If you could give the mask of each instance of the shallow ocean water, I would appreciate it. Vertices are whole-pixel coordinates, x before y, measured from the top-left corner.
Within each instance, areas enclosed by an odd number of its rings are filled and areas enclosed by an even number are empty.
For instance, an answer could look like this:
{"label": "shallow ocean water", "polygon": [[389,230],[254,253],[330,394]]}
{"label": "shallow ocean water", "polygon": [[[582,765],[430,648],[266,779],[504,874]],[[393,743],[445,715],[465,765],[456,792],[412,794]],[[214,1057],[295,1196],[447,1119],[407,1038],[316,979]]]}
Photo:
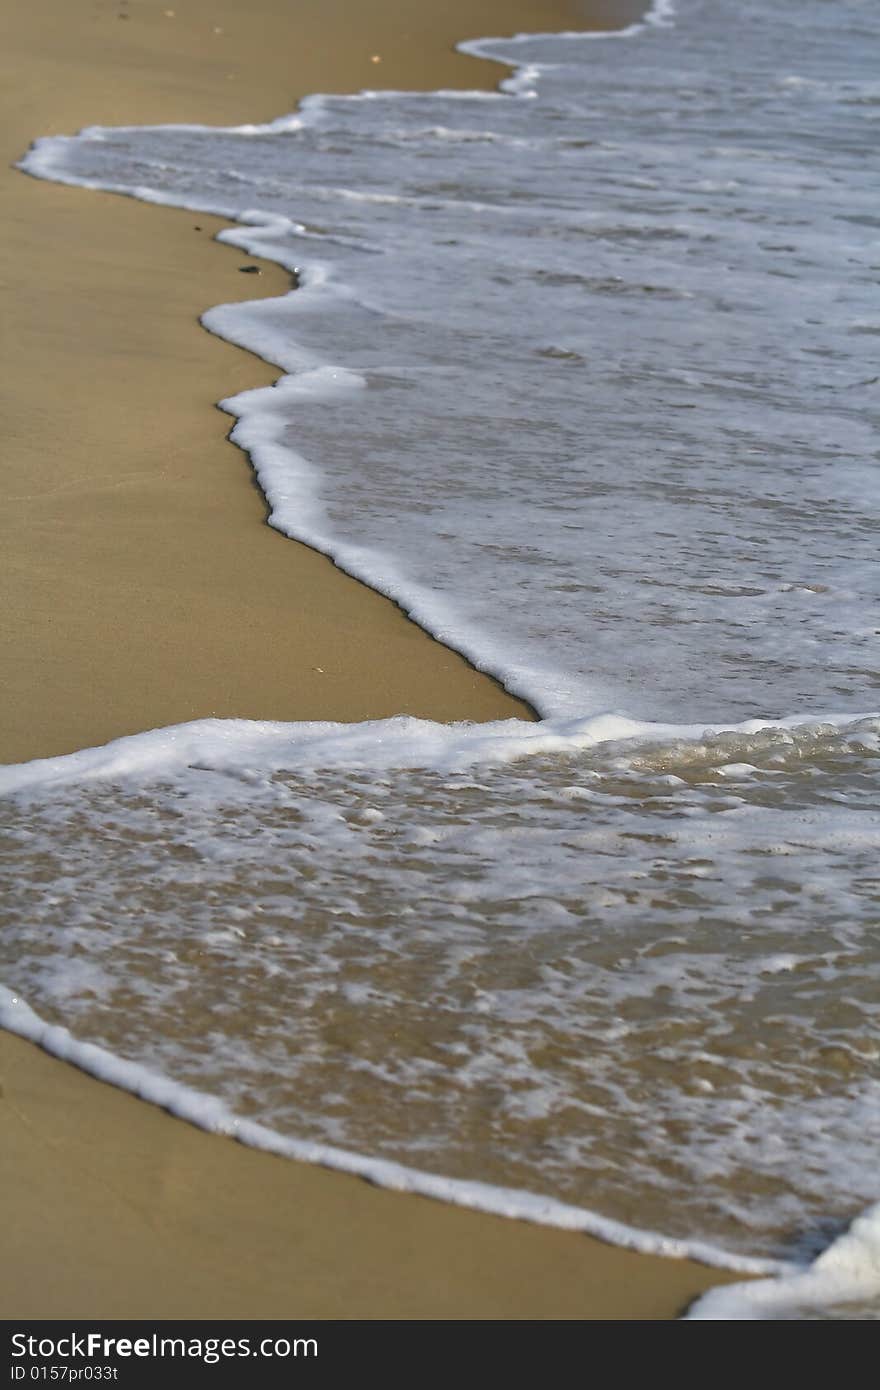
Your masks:
{"label": "shallow ocean water", "polygon": [[[23,165],[33,173],[224,213],[243,224],[226,238],[290,267],[300,286],[284,299],[210,310],[206,325],[283,366],[280,385],[227,401],[281,529],[323,549],[534,704],[545,723],[444,729],[403,720],[360,727],[199,725],[6,773],[10,896],[0,977],[51,1025],[217,1102],[272,1133],[452,1181],[441,1194],[548,1220],[542,1199],[594,1217],[593,1229],[652,1248],[697,1249],[746,1270],[809,1259],[878,1196],[880,900],[876,684],[880,218],[876,209],[880,22],[867,3],[684,1],[623,38],[542,37],[478,45],[519,68],[504,93],[314,98],[270,127],[94,130],[39,142]],[[809,1306],[845,1297],[868,1317],[873,1228],[865,1218],[857,1283],[831,1279]]]}

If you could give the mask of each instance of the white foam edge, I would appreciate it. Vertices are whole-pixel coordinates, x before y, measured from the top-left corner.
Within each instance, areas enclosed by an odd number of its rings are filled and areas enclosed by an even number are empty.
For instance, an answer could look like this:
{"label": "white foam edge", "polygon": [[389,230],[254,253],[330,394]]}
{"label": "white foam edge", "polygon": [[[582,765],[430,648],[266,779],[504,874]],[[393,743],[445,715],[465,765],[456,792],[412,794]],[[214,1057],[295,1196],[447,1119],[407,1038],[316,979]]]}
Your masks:
{"label": "white foam edge", "polygon": [[582,41],[597,41],[632,38],[642,33],[649,27],[664,28],[673,26],[677,9],[676,0],[653,0],[640,19],[619,29],[605,30],[565,30],[549,32],[520,32],[506,38],[496,37],[462,41],[456,45],[457,49],[470,55],[495,61],[506,61],[489,50],[495,44],[519,44],[546,38]]}
{"label": "white foam edge", "polygon": [[76,1039],[66,1028],[45,1022],[20,995],[0,985],[0,1027],[39,1046],[47,1053],[211,1133],[231,1137],[248,1146],[284,1157],[359,1177],[385,1189],[427,1197],[472,1210],[597,1237],[606,1242],[641,1253],[683,1259],[753,1275],[787,1275],[791,1267],[783,1262],[730,1255],[702,1242],[677,1239],[631,1227],[588,1210],[523,1190],[504,1188],[482,1182],[451,1178],[316,1142],[284,1136],[254,1121],[236,1116],[223,1101],[172,1080],[98,1046]]}
{"label": "white foam edge", "polygon": [[[283,405],[296,396],[313,400],[335,399],[363,388],[365,379],[346,369],[328,363],[313,367],[299,349],[283,346],[275,337],[258,347],[259,352],[295,374],[285,375],[273,386],[251,390],[220,402],[221,408],[238,418],[229,437],[246,453],[270,507],[269,524],[289,538],[301,542],[329,557],[339,569],[396,603],[407,616],[431,636],[463,655],[475,669],[494,677],[510,693],[531,703],[539,714],[559,713],[545,693],[567,687],[570,682],[564,673],[524,663],[502,642],[491,641],[480,626],[461,618],[452,601],[443,599],[428,585],[412,580],[388,554],[338,537],[330,528],[321,496],[322,476],[319,469],[281,440],[286,428]],[[231,342],[239,341],[238,314],[220,305],[204,316],[205,326]],[[253,319],[241,344],[254,346]],[[327,291],[328,282],[319,277],[314,287]],[[302,282],[309,289],[308,274]]]}
{"label": "white foam edge", "polygon": [[164,196],[147,187],[135,188],[70,175],[59,165],[59,153],[68,145],[82,140],[101,141],[119,133],[150,130],[223,133],[249,137],[302,129],[310,123],[311,112],[318,112],[326,102],[395,100],[400,99],[497,100],[512,96],[534,96],[534,85],[546,65],[524,64],[490,51],[493,45],[522,43],[538,39],[562,39],[576,41],[596,41],[635,37],[649,27],[670,27],[676,12],[674,0],[652,0],[641,19],[619,30],[578,30],[550,32],[519,33],[506,37],[491,37],[459,41],[457,51],[514,69],[511,76],[500,80],[496,92],[477,89],[440,89],[428,92],[415,92],[398,89],[364,89],[356,93],[330,94],[310,94],[301,99],[296,110],[264,123],[247,123],[231,126],[210,126],[199,123],[164,123],[153,125],[84,126],[75,136],[48,136],[37,138],[15,167],[28,174],[54,182],[136,197],[141,201],[188,208],[193,211],[235,219],[236,213],[225,204],[193,205]]}
{"label": "white foam edge", "polygon": [[[513,695],[530,703],[539,715],[557,714],[576,702],[567,673],[524,664],[500,643],[489,649],[484,631],[463,621],[426,586],[410,581],[387,556],[341,540],[331,533],[320,497],[321,472],[278,440],[284,425],[273,420],[281,395],[308,394],[314,399],[331,397],[330,382],[361,385],[355,374],[319,361],[316,355],[266,329],[259,340],[240,327],[243,310],[249,315],[249,331],[261,316],[268,321],[275,298],[212,307],[200,319],[207,330],[260,356],[289,373],[272,387],[259,389],[219,402],[223,409],[239,418],[230,437],[248,454],[271,509],[268,521],[276,530],[330,557],[337,567],[392,600],[427,633],[460,653],[478,670],[498,680]],[[132,196],[149,203],[190,208],[193,212],[227,217],[239,225],[220,232],[217,238],[252,255],[269,258],[299,277],[292,304],[304,303],[304,295],[319,291],[344,297],[348,293],[318,261],[303,266],[269,242],[285,231],[297,231],[296,222],[258,209],[238,211],[219,202],[193,204],[142,185],[135,188],[73,176],[63,169],[63,152],[80,138],[101,142],[110,134],[141,129],[207,131],[213,128],[191,124],[152,127],[86,127],[77,137],[46,137],[35,142],[18,167],[40,178]],[[297,111],[265,124],[215,128],[231,133],[254,135],[302,128],[327,100],[394,99],[402,95],[433,97],[436,93],[408,94],[388,91],[329,98],[318,94],[304,98]],[[498,56],[495,60],[515,70],[499,92],[441,92],[444,97],[508,100],[521,83],[530,86],[540,69]],[[655,0],[640,23],[617,31],[568,32],[564,37],[593,39],[634,35],[648,24],[666,23],[674,11],[671,0]],[[507,40],[481,38],[458,45],[464,51],[490,58],[487,47]],[[554,35],[518,34],[513,43]],[[576,704],[587,705],[584,692],[578,688]]]}
{"label": "white foam edge", "polygon": [[[281,440],[286,428],[285,407],[290,399],[334,400],[365,388],[365,379],[350,369],[318,361],[313,355],[269,332],[263,341],[255,343],[254,320],[272,313],[272,298],[248,304],[250,320],[244,331],[240,326],[240,305],[218,306],[202,316],[206,327],[225,339],[257,351],[289,372],[272,386],[253,389],[219,402],[220,407],[238,419],[229,436],[247,455],[270,508],[268,523],[285,535],[326,555],[340,569],[392,601],[423,630],[463,656],[474,668],[496,679],[508,693],[529,703],[544,721],[566,719],[575,707],[591,720],[613,718],[629,731],[601,737],[699,737],[706,727],[718,727],[718,719],[685,726],[637,722],[622,714],[597,708],[600,695],[566,672],[523,661],[522,655],[461,616],[452,600],[444,600],[430,586],[411,579],[386,553],[339,538],[330,528],[321,496],[322,472]],[[736,732],[754,732],[758,728],[820,722],[838,723],[873,717],[873,713],[844,715],[836,713],[768,717],[762,722],[724,727]],[[305,304],[304,291],[346,295],[347,289],[334,284],[329,269],[312,261],[302,275],[300,290],[293,291],[293,305]],[[247,213],[252,231],[239,227],[223,235],[231,242],[259,255],[261,243],[260,213]]]}
{"label": "white foam edge", "polygon": [[[776,1276],[710,1290],[688,1312],[689,1319],[783,1317],[787,1310],[866,1298],[880,1289],[880,1204],[870,1209],[807,1269],[782,1262],[733,1256],[701,1242],[683,1241],[629,1227],[589,1211],[523,1191],[447,1178],[312,1142],[287,1138],[252,1121],[239,1119],[220,1100],[174,1082],[92,1044],[79,1042],[64,1028],[45,1022],[18,996],[0,984],[0,1026],[100,1080],[112,1084],[210,1132],[229,1135],[250,1146],[361,1177],[389,1189],[412,1192],[471,1209],[583,1233],[638,1252],[691,1260],[748,1274]],[[283,739],[285,763],[290,757],[289,730],[305,729],[323,767],[341,738],[346,765],[352,766],[353,745],[366,738],[374,762],[376,728],[390,725],[417,737],[424,729],[451,735],[456,728],[402,717],[352,726],[323,723],[296,726],[235,720],[203,720],[120,739],[100,748],[0,768],[0,795],[45,784],[124,776],[157,768],[157,756],[166,771],[217,753],[217,743],[245,742],[264,755],[273,739]],[[584,720],[531,725],[519,722],[457,728],[480,729],[464,761],[501,761],[528,753],[558,751],[609,740],[702,736],[701,727],[638,723],[612,714]],[[503,94],[531,97],[545,64],[517,64],[488,51],[498,43],[520,43],[542,37],[581,40],[632,38],[649,26],[668,27],[676,12],[673,0],[655,0],[640,21],[613,31],[569,31],[461,41],[458,51],[513,67],[513,75],[499,83],[499,93],[451,90],[427,94],[368,90],[335,100],[374,100],[425,95],[460,100],[494,99]],[[242,215],[225,203],[191,205],[145,186],[135,188],[69,175],[59,166],[59,151],[80,138],[103,140],[110,131],[146,128],[90,126],[74,137],[54,136],[37,139],[16,167],[39,178],[241,221]],[[301,129],[327,98],[319,94],[303,99],[298,110],[267,123],[220,127],[170,122],[153,129],[257,135]],[[745,733],[816,723],[848,724],[871,715],[795,716],[776,721],[750,720],[724,731]],[[276,232],[280,219],[258,212],[245,215],[252,224]],[[220,236],[236,244],[228,231]],[[378,747],[392,751],[382,738]]]}
{"label": "white foam edge", "polygon": [[728,733],[750,735],[770,730],[802,730],[820,727],[844,728],[880,716],[876,713],[747,720],[737,725],[666,724],[645,722],[610,712],[583,718],[530,722],[514,719],[484,723],[444,724],[404,715],[352,724],[328,721],[280,722],[209,718],[125,736],[100,746],[18,764],[0,765],[0,796],[89,782],[169,775],[193,766],[222,773],[257,767],[268,775],[277,771],[307,772],[337,768],[382,773],[395,769],[425,769],[443,773],[464,771],[479,765],[497,765],[532,756],[570,753],[604,744],[631,746],[670,740],[696,740]]}
{"label": "white foam edge", "polygon": [[686,1313],[687,1320],[803,1320],[805,1314],[842,1306],[877,1305],[880,1294],[880,1203],[876,1203],[856,1218],[845,1232],[817,1257],[809,1267],[790,1271],[778,1277],[716,1287],[700,1297]]}
{"label": "white foam edge", "polygon": [[[485,1213],[589,1235],[636,1252],[695,1261],[750,1276],[767,1276],[758,1283],[737,1284],[709,1292],[687,1314],[698,1319],[781,1318],[801,1310],[869,1300],[880,1292],[880,1223],[869,1211],[810,1266],[733,1254],[700,1240],[679,1239],[636,1228],[545,1195],[452,1178],[327,1145],[286,1136],[239,1116],[221,1101],[75,1037],[66,1028],[43,1021],[21,996],[0,984],[0,1026],[104,1082],[112,1084],[210,1132],[225,1135],[267,1152],[351,1174],[391,1190],[413,1193]],[[444,725],[406,717],[350,725],[326,722],[291,724],[235,720],[203,720],[122,738],[102,747],[0,769],[0,794],[106,779],[138,778],[197,766],[202,771],[238,773],[256,762],[262,772],[339,765],[386,769],[404,764],[455,770],[480,761],[505,761],[532,753],[567,750],[607,741],[700,737],[700,727],[640,723],[610,714],[589,719],[531,724],[514,720],[485,725]],[[802,718],[779,721],[750,720],[728,731],[752,734],[767,728],[803,728]],[[820,723],[845,725],[859,721],[824,716]]]}

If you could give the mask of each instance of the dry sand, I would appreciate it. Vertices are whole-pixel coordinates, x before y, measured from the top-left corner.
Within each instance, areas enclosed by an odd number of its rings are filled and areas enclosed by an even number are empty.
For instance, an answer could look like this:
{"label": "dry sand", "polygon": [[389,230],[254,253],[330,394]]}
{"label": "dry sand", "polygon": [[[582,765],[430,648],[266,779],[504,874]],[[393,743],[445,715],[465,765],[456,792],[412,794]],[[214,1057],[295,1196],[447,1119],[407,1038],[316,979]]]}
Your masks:
{"label": "dry sand", "polygon": [[[523,712],[498,687],[423,635],[390,604],[343,576],[325,559],[272,533],[243,456],[224,439],[230,421],[211,406],[214,399],[274,379],[273,370],[199,330],[196,316],[213,302],[284,291],[286,278],[273,266],[258,277],[238,275],[241,254],[210,241],[218,221],[34,181],[6,168],[0,175],[5,237],[2,244],[4,428],[3,760],[20,760],[102,742],[117,735],[209,714],[278,718],[364,718],[406,711],[437,718],[489,718]],[[669,1317],[719,1276],[696,1265],[638,1257],[587,1239],[463,1212],[257,1153],[206,1135],[61,1064],[24,1042],[0,1033],[0,1216],[4,1231],[0,1316]],[[17,159],[33,137],[95,123],[258,120],[276,115],[309,90],[493,84],[499,70],[451,53],[450,40],[479,32],[570,26],[581,16],[629,16],[638,4],[558,0],[447,0],[435,11],[420,0],[126,0],[7,0],[0,26],[0,126],[4,163]]]}

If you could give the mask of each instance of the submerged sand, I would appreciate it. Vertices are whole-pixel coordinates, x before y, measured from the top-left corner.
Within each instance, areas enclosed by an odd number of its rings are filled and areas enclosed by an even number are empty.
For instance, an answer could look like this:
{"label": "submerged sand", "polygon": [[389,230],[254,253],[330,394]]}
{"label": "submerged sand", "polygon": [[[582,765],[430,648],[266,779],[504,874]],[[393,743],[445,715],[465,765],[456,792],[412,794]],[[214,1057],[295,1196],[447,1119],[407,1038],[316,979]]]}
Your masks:
{"label": "submerged sand", "polygon": [[669,1318],[680,1311],[719,1275],[689,1262],[637,1255],[586,1237],[483,1215],[370,1186],[361,1180],[267,1155],[211,1135],[58,1063],[17,1038],[0,1032],[3,1138],[0,1148],[0,1203],[4,1233],[4,1257],[0,1281],[0,1315],[8,1317],[203,1318]]}
{"label": "submerged sand", "polygon": [[[274,370],[200,330],[197,315],[214,303],[286,290],[286,277],[274,266],[258,277],[238,274],[243,256],[210,240],[219,221],[35,181],[5,167],[0,182],[6,236],[2,245],[4,411],[2,656],[5,696],[0,759],[15,761],[96,744],[118,735],[211,714],[284,719],[381,717],[403,711],[438,718],[495,718],[528,712],[452,653],[429,640],[392,605],[341,574],[328,560],[271,532],[243,455],[224,439],[230,423],[212,401],[274,379]],[[468,1213],[255,1152],[201,1132],[53,1060],[29,1044],[0,1033],[0,1200],[6,1256],[0,1276],[0,1314],[7,1317],[670,1317],[720,1275],[699,1266],[632,1255],[590,1239]],[[630,18],[638,4],[539,0],[449,0],[437,9],[407,0],[178,0],[172,5],[136,0],[11,0],[0,23],[0,109],[4,164],[17,159],[35,135],[72,131],[85,123],[232,122],[270,118],[311,90],[493,85],[499,69],[452,53],[454,37]]]}

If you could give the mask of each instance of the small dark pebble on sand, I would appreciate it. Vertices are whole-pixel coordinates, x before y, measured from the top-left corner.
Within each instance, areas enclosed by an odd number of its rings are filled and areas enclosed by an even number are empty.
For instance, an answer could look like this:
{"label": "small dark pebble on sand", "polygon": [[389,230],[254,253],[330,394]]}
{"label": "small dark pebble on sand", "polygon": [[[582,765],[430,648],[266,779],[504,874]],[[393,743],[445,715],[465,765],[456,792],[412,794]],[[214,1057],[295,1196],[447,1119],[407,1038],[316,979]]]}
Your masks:
{"label": "small dark pebble on sand", "polygon": [[260,267],[253,265],[249,265],[245,266],[241,266],[238,268],[241,273],[257,274],[261,273]]}

